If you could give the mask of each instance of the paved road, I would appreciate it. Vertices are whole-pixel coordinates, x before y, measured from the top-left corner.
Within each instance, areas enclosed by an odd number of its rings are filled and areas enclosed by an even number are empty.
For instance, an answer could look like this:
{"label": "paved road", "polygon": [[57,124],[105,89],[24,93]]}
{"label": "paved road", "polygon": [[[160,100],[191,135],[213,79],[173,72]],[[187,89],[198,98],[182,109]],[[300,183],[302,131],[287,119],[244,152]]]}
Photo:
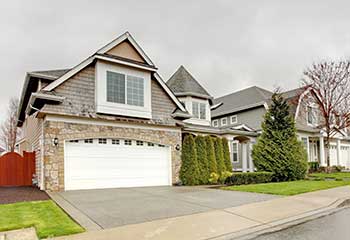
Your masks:
{"label": "paved road", "polygon": [[288,240],[350,240],[350,208],[346,209],[331,215],[308,222],[301,225],[290,228],[282,231],[267,235],[256,238],[255,240],[281,240],[279,239]]}

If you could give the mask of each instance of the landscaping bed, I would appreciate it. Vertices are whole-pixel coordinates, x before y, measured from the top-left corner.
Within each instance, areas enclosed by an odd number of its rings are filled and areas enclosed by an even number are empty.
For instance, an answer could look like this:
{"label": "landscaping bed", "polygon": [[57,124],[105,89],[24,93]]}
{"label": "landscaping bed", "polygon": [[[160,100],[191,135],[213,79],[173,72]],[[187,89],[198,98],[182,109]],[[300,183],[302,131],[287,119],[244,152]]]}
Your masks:
{"label": "landscaping bed", "polygon": [[20,202],[31,201],[48,200],[51,198],[43,191],[42,191],[35,187],[0,187],[0,204],[6,204]]}
{"label": "landscaping bed", "polygon": [[221,189],[225,190],[238,191],[250,192],[270,194],[280,195],[287,196],[299,194],[309,192],[321,190],[338,187],[343,186],[350,185],[350,181],[319,181],[302,180],[298,181],[283,182],[273,183],[266,183],[246,185],[232,186],[222,187]]}
{"label": "landscaping bed", "polygon": [[3,231],[18,229],[30,227],[35,227],[39,238],[43,238],[73,234],[83,232],[83,228],[75,222],[60,208],[51,200],[47,200],[43,201],[21,202],[20,203],[6,204],[0,205],[0,232]]}
{"label": "landscaping bed", "polygon": [[340,181],[341,180],[346,181],[350,181],[350,172],[337,172],[335,173],[315,173],[309,174],[309,178],[317,180],[336,180]]}

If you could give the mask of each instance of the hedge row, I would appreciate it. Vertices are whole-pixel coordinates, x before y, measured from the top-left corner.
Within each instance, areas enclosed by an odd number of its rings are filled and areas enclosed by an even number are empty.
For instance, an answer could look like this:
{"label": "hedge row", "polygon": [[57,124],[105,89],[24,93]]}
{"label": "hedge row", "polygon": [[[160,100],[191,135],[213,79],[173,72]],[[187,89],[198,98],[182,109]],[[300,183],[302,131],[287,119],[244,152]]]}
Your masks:
{"label": "hedge row", "polygon": [[183,185],[195,185],[213,183],[224,182],[227,176],[231,175],[232,170],[232,166],[230,158],[228,142],[226,138],[213,137],[209,136],[196,136],[188,135],[184,137],[182,151],[182,163],[180,171],[180,178]]}
{"label": "hedge row", "polygon": [[273,173],[269,172],[249,172],[245,173],[237,172],[238,173],[233,173],[232,176],[227,178],[225,182],[228,185],[236,185],[251,184],[264,183],[271,182],[273,177]]}

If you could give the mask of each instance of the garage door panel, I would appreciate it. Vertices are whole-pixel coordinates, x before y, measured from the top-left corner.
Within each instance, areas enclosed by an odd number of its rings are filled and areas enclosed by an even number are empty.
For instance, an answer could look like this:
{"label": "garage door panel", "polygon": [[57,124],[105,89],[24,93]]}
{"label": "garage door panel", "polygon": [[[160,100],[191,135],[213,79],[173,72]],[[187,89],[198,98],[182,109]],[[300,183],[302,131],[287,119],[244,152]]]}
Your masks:
{"label": "garage door panel", "polygon": [[149,146],[136,146],[135,141],[132,146],[118,145],[111,145],[109,140],[106,144],[94,144],[66,143],[65,150],[65,190],[78,189],[106,188],[115,187],[133,187],[146,186],[169,185],[171,184],[170,178],[171,174],[170,151],[169,147]]}

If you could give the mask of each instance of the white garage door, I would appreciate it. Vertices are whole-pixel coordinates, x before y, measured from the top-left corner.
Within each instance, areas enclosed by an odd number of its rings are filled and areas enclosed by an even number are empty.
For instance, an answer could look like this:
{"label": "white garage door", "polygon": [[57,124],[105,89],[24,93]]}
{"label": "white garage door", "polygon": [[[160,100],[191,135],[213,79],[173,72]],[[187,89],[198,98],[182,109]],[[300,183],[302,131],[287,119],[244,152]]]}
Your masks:
{"label": "white garage door", "polygon": [[341,146],[341,161],[340,165],[343,166],[347,167],[345,168],[350,168],[350,146]]}
{"label": "white garage door", "polygon": [[101,138],[97,139],[73,140],[65,143],[65,190],[84,189],[111,188],[127,187],[152,186],[171,185],[171,157],[170,148],[165,146],[141,141],[117,139],[109,139]]}

